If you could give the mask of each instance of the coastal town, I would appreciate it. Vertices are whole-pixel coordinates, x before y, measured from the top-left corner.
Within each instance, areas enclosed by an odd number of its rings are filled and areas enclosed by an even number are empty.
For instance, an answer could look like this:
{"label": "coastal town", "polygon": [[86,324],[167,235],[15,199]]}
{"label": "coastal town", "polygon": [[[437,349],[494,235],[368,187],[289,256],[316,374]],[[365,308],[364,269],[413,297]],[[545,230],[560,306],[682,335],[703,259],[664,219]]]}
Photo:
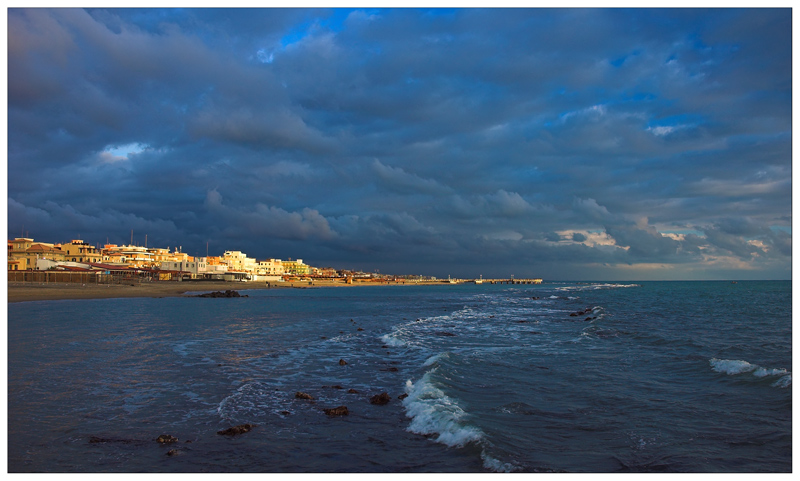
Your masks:
{"label": "coastal town", "polygon": [[[36,241],[32,238],[20,237],[8,241],[8,261],[9,281],[20,280],[38,280],[32,273],[47,273],[54,274],[50,278],[68,282],[73,277],[77,282],[110,283],[124,281],[248,281],[278,283],[305,280],[339,280],[346,284],[354,281],[394,282],[411,280],[435,282],[436,278],[417,276],[400,276],[324,267],[315,267],[304,263],[302,259],[283,259],[271,258],[257,260],[240,251],[227,250],[220,256],[193,257],[182,251],[180,246],[175,249],[134,245],[105,244],[101,248],[77,238],[65,243],[51,243]],[[78,274],[77,276],[63,275],[55,278],[56,273],[67,274]],[[29,273],[27,277],[16,274]]]}
{"label": "coastal town", "polygon": [[439,279],[431,276],[415,275],[401,275],[313,266],[304,263],[303,259],[287,259],[267,258],[259,261],[240,251],[227,250],[220,256],[192,256],[182,251],[181,245],[175,249],[145,246],[106,244],[102,247],[77,239],[62,243],[40,242],[26,236],[8,240],[8,283],[24,283],[137,284],[164,281],[190,281],[245,282],[271,286],[306,284],[362,284],[369,283],[392,284],[417,284],[421,283],[454,284],[469,282],[477,284],[540,284],[542,279],[516,279],[512,276],[507,279],[460,279],[455,278]]}

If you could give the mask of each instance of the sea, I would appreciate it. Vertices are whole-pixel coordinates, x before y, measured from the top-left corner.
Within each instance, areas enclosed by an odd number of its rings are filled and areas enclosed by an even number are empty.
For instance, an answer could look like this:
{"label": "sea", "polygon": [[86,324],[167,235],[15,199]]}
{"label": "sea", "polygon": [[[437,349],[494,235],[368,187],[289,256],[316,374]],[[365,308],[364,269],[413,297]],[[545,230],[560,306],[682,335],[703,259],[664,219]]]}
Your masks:
{"label": "sea", "polygon": [[[8,471],[14,473],[232,473],[476,473],[497,472],[610,473],[629,472],[760,473],[792,471],[792,281],[710,282],[545,282],[540,285],[472,284],[429,286],[381,286],[240,290],[241,298],[141,298],[21,302],[8,304]],[[237,435],[218,434],[230,427],[250,425]],[[325,410],[345,406],[348,415],[328,415]],[[156,441],[163,434],[173,442]]]}

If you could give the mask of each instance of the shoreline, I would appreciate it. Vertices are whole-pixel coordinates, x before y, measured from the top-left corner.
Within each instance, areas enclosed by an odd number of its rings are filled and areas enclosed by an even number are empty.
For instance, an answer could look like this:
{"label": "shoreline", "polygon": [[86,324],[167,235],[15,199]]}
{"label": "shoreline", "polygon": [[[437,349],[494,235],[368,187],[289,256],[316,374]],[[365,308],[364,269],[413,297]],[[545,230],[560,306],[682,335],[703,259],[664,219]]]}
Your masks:
{"label": "shoreline", "polygon": [[311,283],[309,281],[272,283],[268,288],[265,282],[236,282],[214,281],[192,282],[158,281],[149,283],[104,285],[69,283],[52,283],[48,284],[30,283],[19,283],[7,284],[7,303],[40,301],[87,299],[191,297],[185,293],[194,292],[208,292],[232,290],[236,291],[270,289],[338,287],[438,285],[451,285],[446,281],[414,282],[356,282],[349,284],[339,281],[320,281],[316,280]]}

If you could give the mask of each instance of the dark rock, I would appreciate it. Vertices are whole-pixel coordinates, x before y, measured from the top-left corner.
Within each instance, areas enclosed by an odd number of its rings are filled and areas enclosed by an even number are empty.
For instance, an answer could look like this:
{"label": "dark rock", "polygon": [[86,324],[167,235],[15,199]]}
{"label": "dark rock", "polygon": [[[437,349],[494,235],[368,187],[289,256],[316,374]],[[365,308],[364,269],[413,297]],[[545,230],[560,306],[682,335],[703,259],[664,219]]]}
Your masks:
{"label": "dark rock", "polygon": [[304,399],[311,400],[315,399],[310,395],[309,394],[302,392],[296,392],[295,394],[295,398],[300,399]]}
{"label": "dark rock", "polygon": [[342,359],[339,360],[339,365],[343,366],[348,364],[347,362]]}
{"label": "dark rock", "polygon": [[164,434],[165,435],[161,435],[155,440],[161,444],[165,444],[172,443],[179,441],[177,440],[179,439],[173,436]]}
{"label": "dark rock", "polygon": [[192,443],[192,440],[186,440],[185,443]]}
{"label": "dark rock", "polygon": [[348,415],[349,413],[348,408],[345,406],[339,406],[339,407],[328,409],[323,409],[326,415],[333,416],[341,416]]}
{"label": "dark rock", "polygon": [[363,331],[364,329],[360,327],[356,329],[358,330],[356,331]]}
{"label": "dark rock", "polygon": [[455,337],[457,335],[452,333],[443,331],[441,332],[436,332],[435,334],[439,336],[451,337]]}
{"label": "dark rock", "polygon": [[284,411],[286,410],[282,411],[281,410],[280,414],[284,415],[288,415],[292,414],[288,411]]}
{"label": "dark rock", "polygon": [[223,435],[232,436],[245,433],[250,431],[255,425],[248,424],[244,424],[236,426],[223,430],[217,432],[218,435]]}
{"label": "dark rock", "polygon": [[396,367],[388,367],[390,368],[383,370],[386,371],[393,372],[397,372],[398,370],[398,368]]}
{"label": "dark rock", "polygon": [[172,449],[165,453],[169,456],[173,456],[178,454],[180,452],[176,449]]}
{"label": "dark rock", "polygon": [[351,388],[351,389],[348,390],[347,393],[354,394],[359,394],[359,391],[356,390]]}
{"label": "dark rock", "polygon": [[586,316],[585,321],[589,321],[593,319],[592,317],[587,317]]}
{"label": "dark rock", "polygon": [[225,292],[219,291],[212,292],[210,293],[206,293],[194,296],[192,297],[211,298],[225,298],[244,297],[248,297],[247,295],[241,296],[237,291],[229,290],[223,291]]}
{"label": "dark rock", "polygon": [[388,347],[388,345],[382,345],[381,348],[387,349]]}
{"label": "dark rock", "polygon": [[370,402],[371,404],[380,405],[384,405],[390,402],[391,399],[387,392],[386,394],[386,392],[370,397]]}
{"label": "dark rock", "polygon": [[398,398],[400,400],[402,400],[408,397],[408,394],[406,393],[399,395]]}
{"label": "dark rock", "polygon": [[568,315],[571,317],[577,317],[579,314],[575,312],[571,313]]}
{"label": "dark rock", "polygon": [[321,336],[320,339],[325,340],[328,338],[324,336]]}
{"label": "dark rock", "polygon": [[127,444],[142,443],[142,441],[133,440],[127,439],[123,439],[103,438],[96,436],[90,436],[89,443],[114,443]]}
{"label": "dark rock", "polygon": [[519,323],[526,323],[529,321],[523,320],[520,320],[515,322]]}
{"label": "dark rock", "polygon": [[531,334],[538,335],[542,334],[542,332],[536,331],[530,331],[529,333]]}
{"label": "dark rock", "polygon": [[343,389],[343,387],[339,385],[334,385],[330,386],[326,385],[321,387],[324,388],[341,389]]}

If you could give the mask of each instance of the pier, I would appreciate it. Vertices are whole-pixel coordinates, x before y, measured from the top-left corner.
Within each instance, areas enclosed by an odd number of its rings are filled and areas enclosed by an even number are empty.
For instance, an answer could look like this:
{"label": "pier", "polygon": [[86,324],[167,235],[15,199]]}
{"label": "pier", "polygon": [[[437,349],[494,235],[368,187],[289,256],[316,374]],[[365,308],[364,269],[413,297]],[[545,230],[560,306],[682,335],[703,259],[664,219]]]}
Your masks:
{"label": "pier", "polygon": [[485,279],[482,278],[478,279],[447,279],[451,283],[464,283],[487,284],[510,284],[514,285],[519,284],[541,284],[544,280],[540,278],[529,278],[517,279],[513,278],[503,279]]}
{"label": "pier", "polygon": [[489,279],[475,280],[474,282],[478,284],[482,283],[493,284],[542,284],[542,278],[522,279],[516,279],[512,278],[510,279]]}

